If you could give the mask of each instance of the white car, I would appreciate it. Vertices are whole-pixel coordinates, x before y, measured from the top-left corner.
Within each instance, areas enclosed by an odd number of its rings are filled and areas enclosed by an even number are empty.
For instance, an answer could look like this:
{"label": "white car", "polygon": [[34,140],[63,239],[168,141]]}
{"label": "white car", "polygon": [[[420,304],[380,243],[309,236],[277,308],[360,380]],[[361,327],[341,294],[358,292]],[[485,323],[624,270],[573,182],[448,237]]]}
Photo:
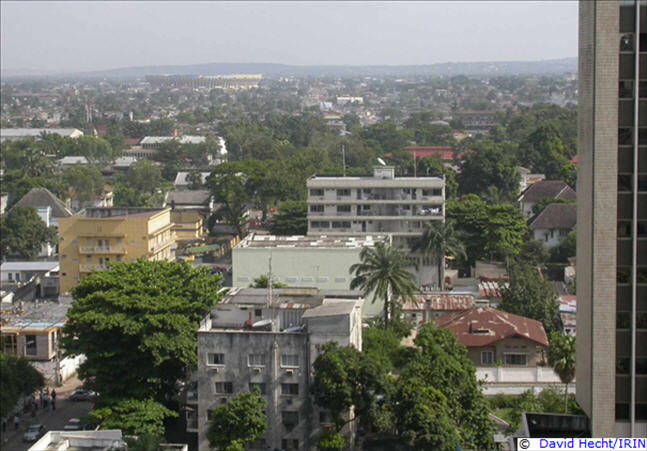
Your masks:
{"label": "white car", "polygon": [[69,419],[67,424],[64,426],[63,430],[68,431],[77,431],[82,429],[81,422],[82,421],[78,418],[73,418]]}
{"label": "white car", "polygon": [[37,440],[44,435],[46,431],[44,426],[41,424],[33,424],[28,427],[27,431],[23,434],[23,442],[33,442]]}

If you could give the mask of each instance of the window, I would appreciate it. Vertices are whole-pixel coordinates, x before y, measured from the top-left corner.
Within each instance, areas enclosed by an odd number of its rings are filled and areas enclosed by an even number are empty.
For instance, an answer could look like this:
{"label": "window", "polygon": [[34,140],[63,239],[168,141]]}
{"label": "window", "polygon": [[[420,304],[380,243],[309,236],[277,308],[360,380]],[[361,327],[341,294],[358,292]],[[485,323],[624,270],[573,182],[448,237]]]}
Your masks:
{"label": "window", "polygon": [[351,211],[351,206],[349,205],[338,205],[337,207],[337,211],[338,213],[349,212]]}
{"label": "window", "polygon": [[505,361],[503,362],[507,365],[524,365],[524,367],[527,363],[527,355],[525,354],[511,354],[507,353],[504,355]]}
{"label": "window", "polygon": [[262,315],[262,309],[255,309],[255,313],[254,313],[256,317],[261,317]]}
{"label": "window", "polygon": [[213,414],[215,410],[216,409],[208,409],[207,412],[207,418],[209,421],[213,419]]}
{"label": "window", "polygon": [[333,221],[332,223],[332,227],[333,229],[338,228],[350,228],[351,225],[349,221]]}
{"label": "window", "polygon": [[634,87],[633,81],[629,80],[624,80],[619,82],[619,97],[622,98],[632,98],[633,96],[633,85]]}
{"label": "window", "polygon": [[310,189],[310,195],[313,196],[324,196],[324,190],[322,189]]}
{"label": "window", "polygon": [[312,221],[311,223],[311,227],[314,228],[328,228],[330,227],[330,223],[327,221]]}
{"label": "window", "polygon": [[8,273],[8,281],[12,281],[12,273]]}
{"label": "window", "polygon": [[255,391],[253,390],[258,389],[262,395],[266,395],[266,384],[264,383],[249,383],[249,390],[251,391]]}
{"label": "window", "polygon": [[16,354],[17,352],[17,337],[13,335],[6,335],[2,337],[2,338],[4,342],[4,351],[5,353],[9,353]]}
{"label": "window", "polygon": [[248,357],[248,366],[253,367],[261,367],[265,366],[265,355],[263,354],[249,354]]}
{"label": "window", "polygon": [[481,354],[481,364],[484,365],[492,365],[494,362],[494,352],[492,351],[482,351]]}
{"label": "window", "polygon": [[627,52],[633,52],[634,46],[634,38],[633,34],[625,34],[621,36],[620,41],[620,51]]}
{"label": "window", "polygon": [[20,273],[15,273],[15,279],[18,283],[21,280],[20,275]]}
{"label": "window", "polygon": [[215,385],[215,390],[217,394],[229,394],[233,393],[233,383],[231,382],[216,382]]}
{"label": "window", "polygon": [[336,192],[337,192],[337,196],[350,196],[350,189],[337,189]]}
{"label": "window", "polygon": [[298,412],[294,411],[282,411],[282,422],[286,428],[286,429],[290,430],[292,429],[298,424],[299,420],[298,416]]}
{"label": "window", "polygon": [[299,388],[298,384],[292,383],[282,383],[281,386],[281,394],[284,395],[298,395],[299,393]]}
{"label": "window", "polygon": [[25,351],[26,355],[35,356],[37,353],[36,336],[34,335],[26,335],[26,346]]}
{"label": "window", "polygon": [[323,212],[324,210],[324,206],[322,205],[311,205],[310,208],[310,212]]}
{"label": "window", "polygon": [[225,361],[225,357],[224,353],[209,353],[208,355],[207,364],[210,365],[224,365]]}
{"label": "window", "polygon": [[284,367],[298,368],[299,366],[299,359],[297,354],[282,354],[281,357],[281,366]]}

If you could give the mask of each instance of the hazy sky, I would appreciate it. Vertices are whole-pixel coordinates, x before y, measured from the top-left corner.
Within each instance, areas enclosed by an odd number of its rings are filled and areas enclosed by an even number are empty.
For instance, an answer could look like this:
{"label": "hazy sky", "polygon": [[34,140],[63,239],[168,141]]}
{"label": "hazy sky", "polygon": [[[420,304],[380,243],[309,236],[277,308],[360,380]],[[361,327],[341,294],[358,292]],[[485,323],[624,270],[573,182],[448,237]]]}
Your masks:
{"label": "hazy sky", "polygon": [[0,62],[5,69],[30,69],[50,71],[98,70],[130,66],[222,62],[259,62],[307,65],[426,64],[442,62],[532,60],[577,56],[577,1],[561,1],[443,2],[162,2],[25,2],[4,0],[0,3],[1,21]]}

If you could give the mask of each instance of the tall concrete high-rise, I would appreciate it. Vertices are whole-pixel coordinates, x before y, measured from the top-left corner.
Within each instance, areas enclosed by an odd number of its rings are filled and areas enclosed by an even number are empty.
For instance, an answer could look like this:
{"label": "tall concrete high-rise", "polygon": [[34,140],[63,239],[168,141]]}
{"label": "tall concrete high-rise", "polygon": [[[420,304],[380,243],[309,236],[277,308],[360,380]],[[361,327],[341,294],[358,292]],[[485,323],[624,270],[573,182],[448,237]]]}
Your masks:
{"label": "tall concrete high-rise", "polygon": [[647,4],[643,1],[598,1],[580,0],[579,20],[579,149],[577,243],[577,399],[590,419],[592,436],[647,436]]}

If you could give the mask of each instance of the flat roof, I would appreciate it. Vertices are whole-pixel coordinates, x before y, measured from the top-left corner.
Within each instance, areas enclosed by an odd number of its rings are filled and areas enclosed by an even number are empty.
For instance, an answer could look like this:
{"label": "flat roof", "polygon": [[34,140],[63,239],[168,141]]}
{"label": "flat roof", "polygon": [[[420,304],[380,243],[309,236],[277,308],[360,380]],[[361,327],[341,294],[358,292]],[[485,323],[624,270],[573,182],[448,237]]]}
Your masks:
{"label": "flat roof", "polygon": [[388,243],[389,239],[387,235],[336,236],[320,235],[296,235],[288,236],[266,235],[259,235],[253,232],[240,242],[234,249],[253,248],[311,248],[325,249],[329,248],[340,249],[354,249],[364,247],[372,247],[378,242]]}
{"label": "flat roof", "polygon": [[345,301],[341,300],[326,301],[320,305],[312,309],[308,310],[303,314],[303,318],[309,318],[329,316],[348,315],[352,313],[357,304],[353,298]]}
{"label": "flat roof", "polygon": [[0,271],[59,271],[59,261],[17,261],[15,262],[5,262],[0,265]]}
{"label": "flat roof", "polygon": [[0,314],[2,321],[2,332],[12,332],[12,329],[45,329],[61,327],[64,325],[67,317],[67,312],[72,305],[54,302],[21,302],[6,306],[3,305]]}

